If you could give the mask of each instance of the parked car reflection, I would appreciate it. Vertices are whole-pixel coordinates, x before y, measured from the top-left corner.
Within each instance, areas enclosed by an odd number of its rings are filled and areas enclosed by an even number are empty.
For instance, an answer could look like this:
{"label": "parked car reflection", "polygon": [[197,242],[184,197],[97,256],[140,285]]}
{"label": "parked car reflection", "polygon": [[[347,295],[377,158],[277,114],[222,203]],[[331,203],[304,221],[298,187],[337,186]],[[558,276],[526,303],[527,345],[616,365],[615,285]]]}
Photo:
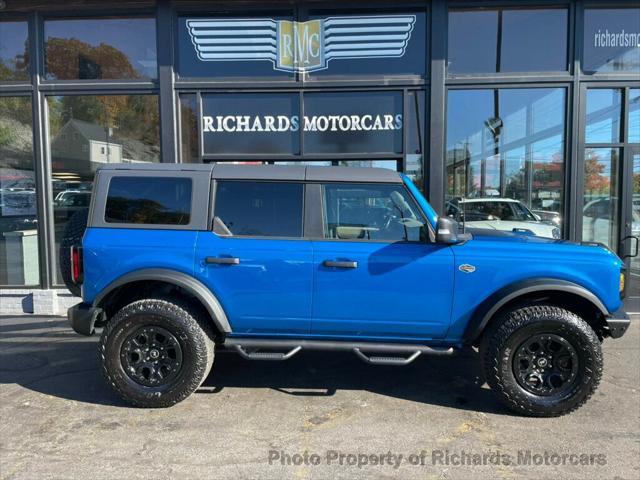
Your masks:
{"label": "parked car reflection", "polygon": [[447,202],[446,214],[460,222],[464,222],[466,226],[477,228],[509,231],[557,239],[561,238],[561,230],[551,222],[544,222],[519,201],[514,199],[495,197],[466,199],[458,198]]}

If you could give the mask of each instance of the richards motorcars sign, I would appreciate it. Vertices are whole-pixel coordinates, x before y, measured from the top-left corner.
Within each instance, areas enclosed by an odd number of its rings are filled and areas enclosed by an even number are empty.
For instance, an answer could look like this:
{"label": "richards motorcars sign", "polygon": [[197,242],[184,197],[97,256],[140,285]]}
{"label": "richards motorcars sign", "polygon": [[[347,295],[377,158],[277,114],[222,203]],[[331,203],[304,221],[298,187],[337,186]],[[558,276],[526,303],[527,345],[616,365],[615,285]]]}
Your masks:
{"label": "richards motorcars sign", "polygon": [[298,154],[302,147],[306,153],[391,152],[395,153],[402,151],[403,111],[403,97],[401,91],[385,91],[381,92],[305,92],[302,98],[298,92],[244,93],[203,93],[200,123],[204,154],[229,153],[267,153]]}
{"label": "richards motorcars sign", "polygon": [[367,114],[363,115],[324,115],[304,116],[302,123],[297,115],[290,116],[280,115],[249,116],[231,115],[203,116],[203,129],[204,133],[213,132],[242,133],[251,132],[295,132],[301,128],[306,132],[334,132],[398,130],[402,129],[402,114],[390,114],[376,115]]}
{"label": "richards motorcars sign", "polygon": [[271,62],[275,70],[290,72],[310,72],[327,69],[331,60],[390,58],[404,57],[416,20],[416,15],[385,15],[381,16],[356,16],[332,17],[301,22],[265,18],[227,19],[223,18],[209,19],[201,18],[184,20],[198,59],[204,62]]}

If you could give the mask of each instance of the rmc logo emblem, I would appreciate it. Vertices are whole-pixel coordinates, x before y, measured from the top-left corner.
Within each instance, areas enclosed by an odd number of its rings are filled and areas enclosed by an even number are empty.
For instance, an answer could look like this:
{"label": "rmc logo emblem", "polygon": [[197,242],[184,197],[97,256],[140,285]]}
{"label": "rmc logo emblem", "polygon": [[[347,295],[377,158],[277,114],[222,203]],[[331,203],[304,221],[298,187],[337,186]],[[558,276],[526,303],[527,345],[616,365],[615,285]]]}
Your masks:
{"label": "rmc logo emblem", "polygon": [[342,59],[391,58],[403,57],[417,17],[413,15],[334,17],[301,22],[267,19],[186,19],[186,25],[198,57],[202,61],[271,61],[276,70],[291,72],[309,72],[326,69],[331,60]]}

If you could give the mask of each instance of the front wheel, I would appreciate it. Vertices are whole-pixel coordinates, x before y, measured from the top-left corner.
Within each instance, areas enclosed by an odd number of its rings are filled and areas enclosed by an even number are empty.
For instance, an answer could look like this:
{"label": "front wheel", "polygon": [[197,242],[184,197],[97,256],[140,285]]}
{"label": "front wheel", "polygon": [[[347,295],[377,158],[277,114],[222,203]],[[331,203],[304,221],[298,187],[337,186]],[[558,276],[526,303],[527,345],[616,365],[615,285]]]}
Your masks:
{"label": "front wheel", "polygon": [[481,350],[487,382],[509,408],[523,415],[547,417],[558,416],[572,412],[584,404],[595,391],[602,375],[603,363],[600,341],[591,327],[582,319],[573,313],[555,306],[535,305],[508,311],[489,328],[483,339]]}
{"label": "front wheel", "polygon": [[153,408],[170,406],[180,402],[196,390],[207,377],[213,362],[214,344],[209,325],[201,312],[189,304],[178,301],[159,299],[142,299],[123,307],[105,326],[99,344],[99,354],[106,379],[126,401],[136,406]]}

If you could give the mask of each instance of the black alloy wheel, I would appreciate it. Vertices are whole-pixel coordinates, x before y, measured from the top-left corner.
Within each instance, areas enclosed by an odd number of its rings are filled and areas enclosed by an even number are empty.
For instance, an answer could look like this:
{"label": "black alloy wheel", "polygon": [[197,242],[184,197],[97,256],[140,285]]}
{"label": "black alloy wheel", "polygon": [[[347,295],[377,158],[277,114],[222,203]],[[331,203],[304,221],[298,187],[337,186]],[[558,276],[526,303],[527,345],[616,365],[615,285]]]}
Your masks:
{"label": "black alloy wheel", "polygon": [[180,373],[183,359],[182,348],[179,341],[172,333],[165,329],[154,325],[148,325],[138,329],[128,336],[122,345],[121,354],[122,368],[129,377],[140,385],[152,387],[164,385],[169,382]]}
{"label": "black alloy wheel", "polygon": [[564,338],[555,334],[537,334],[530,337],[518,347],[513,357],[513,370],[518,383],[526,390],[534,394],[546,396],[555,395],[562,395],[571,388],[576,379],[579,368],[579,357],[574,347]]}

